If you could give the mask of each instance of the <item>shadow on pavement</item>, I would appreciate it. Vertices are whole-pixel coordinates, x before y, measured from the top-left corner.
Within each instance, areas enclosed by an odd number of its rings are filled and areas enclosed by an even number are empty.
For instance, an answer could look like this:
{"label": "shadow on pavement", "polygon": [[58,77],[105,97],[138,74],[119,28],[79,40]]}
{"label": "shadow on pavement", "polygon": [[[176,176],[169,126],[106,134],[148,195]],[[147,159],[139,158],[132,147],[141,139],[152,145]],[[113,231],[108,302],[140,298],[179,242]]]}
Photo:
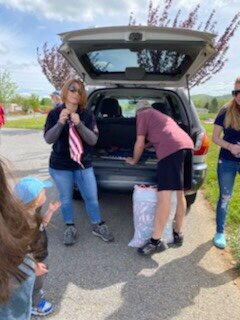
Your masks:
{"label": "shadow on pavement", "polygon": [[[123,301],[121,308],[105,319],[107,320],[126,319],[134,319],[138,314],[138,320],[157,319],[169,319],[179,314],[181,310],[194,303],[195,298],[199,293],[202,288],[210,288],[220,286],[232,280],[230,277],[231,270],[218,274],[211,273],[197,264],[212,247],[212,240],[201,245],[188,255],[174,260],[160,267],[154,275],[150,277],[139,275],[127,283],[122,290],[122,295]],[[149,290],[146,296],[146,286]]]}
{"label": "shadow on pavement", "polygon": [[[77,286],[84,290],[96,290],[110,287],[116,284],[124,284],[121,293],[121,307],[106,318],[108,320],[125,319],[152,320],[159,319],[168,319],[177,315],[180,311],[193,303],[201,288],[217,287],[232,280],[231,270],[229,270],[221,274],[215,274],[207,271],[197,264],[212,247],[211,241],[202,244],[189,254],[183,257],[175,259],[159,267],[156,261],[148,257],[139,256],[134,249],[127,246],[133,235],[132,214],[131,195],[103,194],[101,196],[101,204],[103,215],[114,234],[116,239],[114,243],[105,243],[91,234],[91,229],[83,205],[82,201],[75,201],[76,223],[79,233],[78,243],[71,247],[65,247],[62,243],[63,227],[60,215],[56,216],[53,225],[49,228],[50,252],[50,270],[46,287],[47,296],[55,305],[56,312],[70,284]],[[140,274],[143,269],[149,269],[154,275],[148,276]],[[78,297],[68,296],[77,303]],[[168,254],[167,250],[163,255]]]}

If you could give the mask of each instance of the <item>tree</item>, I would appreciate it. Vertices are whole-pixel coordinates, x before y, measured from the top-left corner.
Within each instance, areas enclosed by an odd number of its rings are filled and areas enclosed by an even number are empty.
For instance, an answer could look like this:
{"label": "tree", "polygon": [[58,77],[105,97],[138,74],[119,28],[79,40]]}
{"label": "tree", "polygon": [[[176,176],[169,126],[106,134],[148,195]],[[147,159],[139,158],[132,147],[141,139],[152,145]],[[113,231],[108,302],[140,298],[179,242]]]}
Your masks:
{"label": "tree", "polygon": [[16,93],[16,91],[17,87],[15,83],[11,81],[10,74],[6,70],[2,72],[4,73],[0,73],[0,102],[2,102],[4,104],[8,103],[13,98]]}
{"label": "tree", "polygon": [[27,98],[26,97],[25,105],[29,108],[27,109],[32,109],[33,111],[37,111],[39,109],[40,101],[38,96],[34,94],[31,94],[31,96]]}
{"label": "tree", "polygon": [[49,48],[47,42],[43,44],[42,53],[41,55],[39,48],[37,48],[37,58],[43,72],[49,82],[54,86],[56,90],[60,90],[67,79],[73,77],[79,77],[75,71],[58,51],[58,46],[56,45],[52,46],[54,47]]}
{"label": "tree", "polygon": [[[153,1],[151,0],[149,2],[147,25],[152,26],[180,28],[184,28],[207,32],[216,33],[217,35],[216,28],[217,22],[213,20],[215,14],[215,10],[211,11],[205,21],[198,21],[198,13],[200,8],[200,4],[197,4],[193,10],[189,12],[187,18],[180,20],[181,10],[179,9],[173,19],[169,18],[169,13],[173,4],[173,0],[163,0],[163,9],[160,14],[160,3],[155,8],[153,5]],[[229,42],[240,25],[240,11],[234,15],[232,20],[223,33],[223,34],[217,36],[214,46],[217,52],[217,55],[207,62],[189,82],[190,87],[201,84],[211,79],[213,75],[219,72],[225,64],[227,60],[225,57],[229,47]],[[161,56],[158,51],[151,50],[139,53],[138,59],[139,63],[151,70],[152,69],[158,71],[161,66],[164,65],[163,61],[165,61],[164,52]],[[133,13],[131,13],[129,19],[129,25],[136,25],[136,20]],[[181,59],[181,57],[171,57],[168,59]],[[177,5],[175,1],[174,6]]]}
{"label": "tree", "polygon": [[40,102],[40,105],[44,107],[49,106],[51,106],[52,103],[50,98],[44,97],[46,98],[42,98]]}
{"label": "tree", "polygon": [[206,102],[204,106],[205,109],[209,110],[209,102]]}
{"label": "tree", "polygon": [[29,107],[28,105],[27,107],[27,102],[26,102],[28,98],[25,96],[19,95],[21,94],[16,94],[12,100],[12,102],[18,104],[16,105],[21,106],[22,110],[22,111],[26,113],[28,111]]}
{"label": "tree", "polygon": [[14,95],[16,96],[11,100],[14,102],[18,105],[22,107],[23,112],[27,113],[27,112],[31,110],[36,111],[38,111],[40,105],[40,101],[38,96],[34,94],[30,94],[32,95],[30,96]]}
{"label": "tree", "polygon": [[216,97],[212,99],[208,109],[210,109],[208,110],[212,113],[216,113],[218,110],[218,101]]}
{"label": "tree", "polygon": [[27,98],[19,94],[16,94],[12,100],[10,101],[14,103],[15,103],[19,106],[23,106],[25,102],[26,99]]}
{"label": "tree", "polygon": [[[79,76],[76,72],[65,59],[58,51],[58,48],[55,44],[52,48],[48,48],[47,41],[43,46],[43,51],[41,55],[40,51],[38,47],[37,50],[38,61],[41,67],[43,72],[50,83],[54,86],[56,90],[60,90],[68,78],[79,78]],[[105,65],[97,65],[99,53],[89,53],[89,57],[94,65],[96,65],[99,70],[105,71],[110,63],[106,63]]]}

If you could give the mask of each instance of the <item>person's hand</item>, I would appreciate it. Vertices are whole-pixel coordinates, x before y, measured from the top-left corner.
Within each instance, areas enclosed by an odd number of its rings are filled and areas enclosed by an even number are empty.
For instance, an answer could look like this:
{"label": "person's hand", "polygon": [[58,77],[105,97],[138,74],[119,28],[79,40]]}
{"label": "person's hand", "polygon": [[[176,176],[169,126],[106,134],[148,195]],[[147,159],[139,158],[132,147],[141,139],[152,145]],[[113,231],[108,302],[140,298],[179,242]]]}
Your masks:
{"label": "person's hand", "polygon": [[71,119],[71,120],[75,126],[79,124],[80,122],[80,118],[78,114],[76,113],[71,113],[70,117]]}
{"label": "person's hand", "polygon": [[49,203],[48,209],[44,216],[43,217],[42,224],[43,222],[44,227],[46,227],[49,223],[51,220],[52,216],[59,208],[61,204],[60,201],[54,201],[53,203],[53,201]]}
{"label": "person's hand", "polygon": [[237,157],[239,157],[240,155],[240,144],[238,143],[236,144],[231,144],[229,149],[232,154]]}
{"label": "person's hand", "polygon": [[125,162],[131,165],[135,165],[136,163],[136,161],[131,157],[127,157],[125,160]]}
{"label": "person's hand", "polygon": [[41,276],[47,273],[48,273],[48,271],[47,267],[44,263],[40,262],[35,262],[34,267],[35,272],[36,276]]}
{"label": "person's hand", "polygon": [[55,212],[58,210],[61,204],[60,201],[52,201],[51,203],[50,201],[48,208],[48,212],[54,213]]}
{"label": "person's hand", "polygon": [[[240,153],[239,153],[235,156],[238,158],[240,158]],[[240,142],[237,142],[237,145],[240,146]]]}
{"label": "person's hand", "polygon": [[65,124],[68,118],[70,113],[68,109],[64,108],[61,112],[59,116],[59,122],[62,122],[60,123]]}

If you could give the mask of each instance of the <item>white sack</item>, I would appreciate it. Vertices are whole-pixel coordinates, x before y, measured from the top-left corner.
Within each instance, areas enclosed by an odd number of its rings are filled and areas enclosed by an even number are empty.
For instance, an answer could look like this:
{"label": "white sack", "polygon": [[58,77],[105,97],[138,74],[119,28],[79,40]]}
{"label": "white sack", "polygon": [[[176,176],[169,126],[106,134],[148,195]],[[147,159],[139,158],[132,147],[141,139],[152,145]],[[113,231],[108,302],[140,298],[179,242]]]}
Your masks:
{"label": "white sack", "polygon": [[[152,186],[148,187],[135,185],[133,195],[133,208],[134,230],[134,236],[128,245],[132,247],[141,247],[152,235],[154,224],[155,213],[157,201],[157,189]],[[172,192],[171,201],[171,210],[169,219],[165,227],[162,239],[167,243],[173,243],[173,221],[175,216],[177,199],[176,196],[176,192]]]}

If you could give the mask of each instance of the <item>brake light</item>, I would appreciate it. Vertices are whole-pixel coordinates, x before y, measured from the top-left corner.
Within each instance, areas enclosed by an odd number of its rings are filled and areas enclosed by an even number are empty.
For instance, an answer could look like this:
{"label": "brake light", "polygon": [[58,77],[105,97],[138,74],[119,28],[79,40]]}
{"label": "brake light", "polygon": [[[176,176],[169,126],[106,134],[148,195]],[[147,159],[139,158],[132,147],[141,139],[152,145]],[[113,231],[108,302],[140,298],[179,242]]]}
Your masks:
{"label": "brake light", "polygon": [[205,155],[208,151],[210,144],[209,138],[205,132],[202,132],[202,133],[198,135],[195,145],[194,151],[194,155]]}

